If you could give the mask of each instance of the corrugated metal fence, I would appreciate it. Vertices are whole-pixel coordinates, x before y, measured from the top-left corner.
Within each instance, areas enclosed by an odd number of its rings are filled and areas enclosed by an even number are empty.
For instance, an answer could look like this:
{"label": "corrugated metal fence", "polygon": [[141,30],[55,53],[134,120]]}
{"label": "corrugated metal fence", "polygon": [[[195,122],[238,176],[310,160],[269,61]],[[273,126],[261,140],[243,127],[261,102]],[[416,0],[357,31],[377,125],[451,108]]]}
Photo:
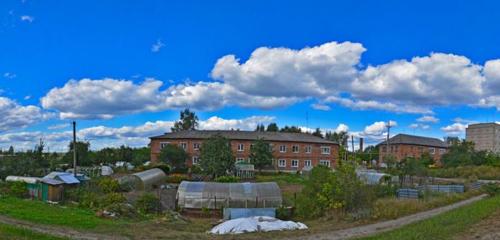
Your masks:
{"label": "corrugated metal fence", "polygon": [[415,199],[418,199],[419,195],[419,191],[417,189],[401,188],[403,189],[398,189],[396,193],[397,198]]}
{"label": "corrugated metal fence", "polygon": [[418,189],[424,191],[440,192],[447,193],[464,193],[465,187],[464,189],[464,185],[422,185],[424,186],[419,186]]}

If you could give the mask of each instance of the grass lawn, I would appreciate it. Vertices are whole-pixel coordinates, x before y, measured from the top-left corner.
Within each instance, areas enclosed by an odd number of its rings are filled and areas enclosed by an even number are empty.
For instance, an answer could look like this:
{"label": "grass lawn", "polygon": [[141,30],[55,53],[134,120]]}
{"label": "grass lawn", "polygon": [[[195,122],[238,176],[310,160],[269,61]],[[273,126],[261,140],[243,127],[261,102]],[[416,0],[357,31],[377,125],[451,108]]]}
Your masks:
{"label": "grass lawn", "polygon": [[22,228],[10,226],[8,225],[0,224],[0,239],[24,240],[62,240],[66,238],[61,238],[53,236],[38,233]]}
{"label": "grass lawn", "polygon": [[71,207],[52,205],[39,201],[35,201],[10,197],[2,197],[0,200],[0,214],[14,218],[42,224],[65,226],[77,229],[95,229],[98,227],[110,227],[119,225],[124,222],[104,219],[97,217],[93,211],[82,209],[75,207]]}
{"label": "grass lawn", "polygon": [[417,223],[408,225],[392,231],[371,237],[363,238],[363,240],[390,239],[439,239],[452,239],[454,235],[466,230],[470,226],[482,220],[500,209],[500,196],[495,196],[495,197],[484,199],[467,206],[457,209]]}

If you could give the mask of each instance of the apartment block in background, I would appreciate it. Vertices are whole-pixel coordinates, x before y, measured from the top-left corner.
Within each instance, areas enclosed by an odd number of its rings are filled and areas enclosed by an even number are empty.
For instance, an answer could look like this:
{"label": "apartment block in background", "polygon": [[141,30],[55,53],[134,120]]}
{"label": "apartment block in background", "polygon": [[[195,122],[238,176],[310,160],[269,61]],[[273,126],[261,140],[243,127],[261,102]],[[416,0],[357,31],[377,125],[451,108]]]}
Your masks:
{"label": "apartment block in background", "polygon": [[398,134],[389,139],[389,150],[387,147],[387,142],[385,141],[377,145],[379,149],[379,162],[383,162],[384,158],[388,155],[394,156],[397,161],[401,161],[403,159],[407,157],[411,157],[420,158],[422,154],[427,153],[433,158],[435,162],[439,163],[442,155],[447,152],[448,145],[443,141],[439,139],[435,138],[426,137],[403,134]]}
{"label": "apartment block in background", "polygon": [[475,150],[480,151],[484,150],[493,152],[500,153],[500,124],[496,123],[481,123],[477,124],[470,124],[466,129],[466,140],[475,143]]}

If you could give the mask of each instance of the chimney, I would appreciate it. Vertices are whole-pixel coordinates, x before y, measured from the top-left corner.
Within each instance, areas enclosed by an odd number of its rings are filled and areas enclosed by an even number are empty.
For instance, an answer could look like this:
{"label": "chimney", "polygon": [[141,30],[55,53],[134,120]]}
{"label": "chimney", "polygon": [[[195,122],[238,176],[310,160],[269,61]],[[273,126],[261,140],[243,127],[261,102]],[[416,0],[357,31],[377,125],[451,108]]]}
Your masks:
{"label": "chimney", "polygon": [[359,151],[362,152],[363,152],[363,148],[364,138],[360,138],[359,141]]}

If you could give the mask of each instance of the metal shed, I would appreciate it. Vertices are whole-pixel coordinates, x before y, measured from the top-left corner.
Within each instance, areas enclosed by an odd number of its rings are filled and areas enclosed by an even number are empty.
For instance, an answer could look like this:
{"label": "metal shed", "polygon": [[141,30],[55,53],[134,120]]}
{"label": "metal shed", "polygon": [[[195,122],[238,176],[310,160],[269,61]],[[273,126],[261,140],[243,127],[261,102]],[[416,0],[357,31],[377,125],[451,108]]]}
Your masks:
{"label": "metal shed", "polygon": [[189,209],[198,209],[205,208],[210,209],[233,208],[272,208],[279,207],[282,203],[282,197],[280,188],[275,182],[253,183],[227,183],[205,182],[195,182],[183,181],[179,186],[177,196],[178,207]]}
{"label": "metal shed", "polygon": [[123,177],[118,180],[121,185],[126,185],[130,187],[135,190],[150,190],[164,183],[167,177],[165,173],[161,169],[157,168],[153,168],[145,171],[139,172],[129,175]]}

